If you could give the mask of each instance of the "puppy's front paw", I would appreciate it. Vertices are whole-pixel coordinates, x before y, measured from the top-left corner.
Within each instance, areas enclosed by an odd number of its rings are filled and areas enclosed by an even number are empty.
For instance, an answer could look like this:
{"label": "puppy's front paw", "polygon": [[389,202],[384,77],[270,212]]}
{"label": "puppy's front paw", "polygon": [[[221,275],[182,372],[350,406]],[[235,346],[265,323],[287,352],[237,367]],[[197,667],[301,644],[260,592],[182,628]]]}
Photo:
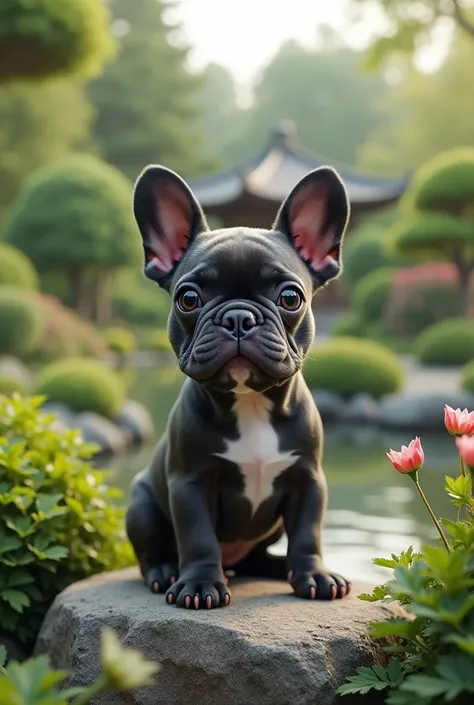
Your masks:
{"label": "puppy's front paw", "polygon": [[176,604],[177,607],[183,607],[188,608],[192,607],[196,609],[203,608],[209,609],[221,606],[227,606],[230,602],[230,592],[224,581],[209,582],[201,581],[178,581],[169,588],[166,593],[166,599],[169,604]]}
{"label": "puppy's front paw", "polygon": [[149,568],[146,572],[146,582],[151,592],[156,593],[164,593],[169,587],[171,585],[177,581],[179,572],[177,563],[163,563]]}
{"label": "puppy's front paw", "polygon": [[343,598],[351,591],[351,583],[341,576],[324,572],[316,572],[312,573],[290,574],[289,581],[292,586],[296,596],[305,599],[331,600]]}

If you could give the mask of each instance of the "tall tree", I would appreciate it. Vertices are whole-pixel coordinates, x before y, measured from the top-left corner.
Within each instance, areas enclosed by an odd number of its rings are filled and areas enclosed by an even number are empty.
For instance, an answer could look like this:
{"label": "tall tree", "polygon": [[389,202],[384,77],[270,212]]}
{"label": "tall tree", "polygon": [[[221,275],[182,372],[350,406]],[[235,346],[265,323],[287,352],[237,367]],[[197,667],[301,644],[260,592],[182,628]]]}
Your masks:
{"label": "tall tree", "polygon": [[[355,18],[364,20],[363,7],[376,5],[381,12],[385,22],[379,34],[373,37],[367,56],[369,66],[376,67],[395,54],[405,53],[412,56],[419,49],[430,42],[436,29],[443,23],[450,22],[473,42],[474,40],[474,0],[406,0],[352,0],[352,5],[356,12]],[[358,9],[363,11],[358,14]]]}
{"label": "tall tree", "polygon": [[80,87],[69,81],[50,81],[39,85],[13,84],[0,87],[0,223],[7,208],[17,195],[24,179],[36,170],[54,161],[68,152],[83,149],[89,147],[89,129],[92,118],[92,110]]}
{"label": "tall tree", "polygon": [[420,74],[408,68],[401,82],[382,98],[377,108],[381,119],[379,126],[359,149],[359,163],[362,167],[382,173],[403,173],[417,168],[440,151],[474,143],[474,70],[474,43],[456,34],[450,52],[444,64],[433,74]]}
{"label": "tall tree", "polygon": [[293,42],[288,42],[281,49],[263,72],[254,90],[254,105],[249,109],[231,148],[231,156],[236,160],[247,157],[260,151],[268,136],[269,130],[282,119],[290,119],[296,123],[301,141],[308,148],[331,160],[350,164],[355,161],[357,148],[379,124],[380,119],[371,108],[372,104],[384,94],[387,88],[382,75],[369,76],[360,70],[360,54],[347,48],[306,49]]}
{"label": "tall tree", "polygon": [[93,131],[104,158],[122,170],[129,178],[134,179],[145,165],[151,162],[159,162],[187,174],[199,166],[200,152],[199,136],[195,125],[199,112],[196,106],[195,94],[200,80],[186,69],[187,48],[170,41],[170,33],[177,28],[166,24],[164,17],[165,4],[160,0],[108,0],[116,35],[120,34],[118,59],[108,66],[103,74],[88,86],[88,94],[97,111]]}

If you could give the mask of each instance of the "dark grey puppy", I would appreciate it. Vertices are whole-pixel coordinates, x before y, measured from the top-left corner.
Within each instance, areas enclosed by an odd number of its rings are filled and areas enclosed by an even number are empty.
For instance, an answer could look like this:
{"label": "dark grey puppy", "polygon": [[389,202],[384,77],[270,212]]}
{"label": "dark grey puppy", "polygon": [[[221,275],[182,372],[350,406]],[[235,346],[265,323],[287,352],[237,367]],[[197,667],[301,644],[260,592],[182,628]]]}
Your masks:
{"label": "dark grey puppy", "polygon": [[[167,601],[180,607],[215,607],[229,604],[230,593],[223,569],[230,568],[239,576],[288,579],[298,598],[334,599],[349,593],[350,585],[344,578],[327,572],[321,556],[321,528],[326,499],[326,483],[321,465],[322,429],[320,417],[300,370],[316,331],[311,305],[314,293],[341,270],[340,249],[350,210],[345,189],[335,170],[325,167],[311,172],[298,183],[280,208],[272,230],[234,228],[210,231],[201,209],[189,187],[173,171],[151,165],[140,176],[135,187],[134,210],[145,250],[145,274],[171,294],[172,302],[168,328],[170,340],[182,371],[188,377],[170,416],[167,431],[158,444],[149,469],[136,477],[126,525],[146,582],[153,592],[166,592]],[[278,540],[285,530],[289,540],[286,558],[268,555],[267,547]]]}

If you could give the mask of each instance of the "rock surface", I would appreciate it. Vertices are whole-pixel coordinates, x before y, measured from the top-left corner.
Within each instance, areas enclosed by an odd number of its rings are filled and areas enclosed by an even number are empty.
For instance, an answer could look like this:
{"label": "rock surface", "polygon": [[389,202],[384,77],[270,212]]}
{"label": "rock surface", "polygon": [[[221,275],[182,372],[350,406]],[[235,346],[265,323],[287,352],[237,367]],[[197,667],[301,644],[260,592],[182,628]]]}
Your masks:
{"label": "rock surface", "polygon": [[80,430],[86,443],[95,443],[106,453],[118,453],[124,450],[127,445],[127,441],[131,438],[130,434],[125,433],[117,426],[107,419],[93,412],[82,412],[75,416],[72,423],[72,427]]}
{"label": "rock surface", "polygon": [[127,399],[119,413],[114,420],[115,424],[127,432],[131,434],[134,443],[142,443],[148,440],[154,436],[154,424],[148,409],[143,405],[133,400]]}
{"label": "rock surface", "polygon": [[36,653],[48,653],[55,668],[68,668],[72,673],[67,685],[90,684],[97,676],[100,627],[105,624],[116,630],[123,644],[142,650],[148,658],[161,662],[162,666],[154,685],[131,693],[104,694],[94,700],[94,705],[156,705],[168,703],[203,705],[307,705],[332,705],[340,700],[334,691],[358,666],[383,661],[381,649],[367,638],[367,628],[372,621],[390,616],[396,609],[360,602],[355,595],[368,586],[356,585],[350,597],[331,603],[310,602],[293,597],[288,584],[275,582],[231,583],[232,599],[230,607],[209,611],[182,610],[165,604],[164,597],[151,594],[142,583],[135,568],[99,576],[73,585],[57,597],[45,620],[36,645]]}

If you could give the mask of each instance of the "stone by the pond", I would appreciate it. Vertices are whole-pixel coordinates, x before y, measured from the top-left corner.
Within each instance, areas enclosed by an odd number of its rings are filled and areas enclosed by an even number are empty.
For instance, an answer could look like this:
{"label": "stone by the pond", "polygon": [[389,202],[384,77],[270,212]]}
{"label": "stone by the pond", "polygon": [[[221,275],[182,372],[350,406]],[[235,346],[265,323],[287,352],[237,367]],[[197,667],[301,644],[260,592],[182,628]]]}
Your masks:
{"label": "stone by the pond", "polygon": [[418,433],[425,431],[436,431],[444,429],[444,403],[454,408],[474,408],[474,395],[462,392],[454,393],[440,393],[434,392],[421,395],[398,395],[386,398],[380,405],[378,422],[380,426],[392,429],[414,429]]}
{"label": "stone by the pond", "polygon": [[[54,667],[72,671],[66,684],[73,686],[90,684],[98,674],[100,628],[105,625],[115,629],[124,645],[142,650],[147,657],[163,664],[153,685],[135,692],[104,694],[94,700],[94,705],[153,705],[169,703],[203,705],[308,705],[332,705],[339,701],[334,691],[358,666],[382,662],[384,658],[381,648],[366,637],[370,622],[390,616],[400,610],[359,601],[355,595],[367,586],[355,585],[352,596],[332,603],[295,599],[287,583],[269,582],[231,583],[232,601],[230,607],[213,610],[186,610],[166,605],[163,595],[152,595],[139,579],[138,570],[133,569],[102,575],[73,585],[57,597],[46,617],[36,644],[36,653],[48,653]],[[375,700],[365,699],[365,703],[379,703],[378,695]]]}
{"label": "stone by the pond", "polygon": [[312,391],[313,397],[324,422],[333,421],[339,421],[343,413],[345,402],[341,396],[334,392],[328,390],[316,389]]}
{"label": "stone by the pond", "polygon": [[379,405],[375,399],[368,394],[357,394],[347,401],[343,406],[340,419],[342,423],[361,424],[371,424],[377,421],[379,413]]}
{"label": "stone by the pond", "polygon": [[53,427],[55,430],[62,431],[74,426],[75,413],[68,407],[64,404],[57,402],[52,402],[46,401],[41,408],[42,412],[48,414],[54,414],[55,418],[53,423]]}
{"label": "stone by the pond", "polygon": [[124,433],[120,428],[107,419],[93,412],[83,412],[78,414],[73,419],[71,426],[81,431],[84,439],[87,443],[94,443],[100,446],[103,453],[118,453],[124,450],[130,437],[128,433]]}
{"label": "stone by the pond", "polygon": [[154,428],[153,421],[149,412],[145,406],[134,400],[127,399],[119,413],[114,420],[115,424],[127,432],[131,434],[134,443],[142,443],[153,437],[154,433]]}

